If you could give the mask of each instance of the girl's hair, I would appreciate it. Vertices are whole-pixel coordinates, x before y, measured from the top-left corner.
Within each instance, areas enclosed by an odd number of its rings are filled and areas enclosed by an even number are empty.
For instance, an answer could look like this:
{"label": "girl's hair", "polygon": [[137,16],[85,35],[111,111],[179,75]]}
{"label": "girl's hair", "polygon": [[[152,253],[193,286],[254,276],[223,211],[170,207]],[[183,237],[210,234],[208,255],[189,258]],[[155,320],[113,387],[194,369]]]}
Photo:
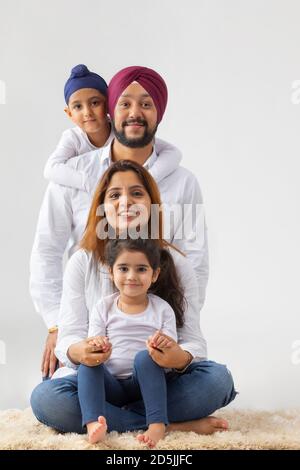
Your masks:
{"label": "girl's hair", "polygon": [[[160,194],[156,182],[150,174],[144,167],[133,161],[129,160],[119,160],[110,166],[103,175],[96,189],[92,202],[86,226],[84,235],[80,243],[81,248],[93,253],[96,261],[105,262],[104,255],[104,251],[107,240],[99,238],[97,234],[97,227],[105,218],[105,214],[103,215],[97,213],[99,205],[103,207],[106,192],[108,188],[112,178],[115,173],[132,171],[136,174],[150,197],[151,203],[157,205],[160,209],[161,205]],[[159,211],[158,224],[155,243],[161,248],[171,246],[182,254],[178,249],[163,239],[163,219],[161,211]],[[149,217],[148,228],[149,238],[151,233],[151,217]]]}
{"label": "girl's hair", "polygon": [[161,271],[155,283],[153,283],[148,292],[157,295],[169,303],[175,313],[177,327],[182,327],[184,323],[184,311],[186,301],[183,292],[183,288],[179,279],[172,256],[168,250],[164,248],[160,248],[157,243],[150,239],[132,239],[120,239],[110,240],[106,243],[105,250],[105,261],[108,266],[112,270],[115,263],[120,254],[125,251],[140,252],[144,254],[147,258],[151,267],[154,271],[160,267]]}

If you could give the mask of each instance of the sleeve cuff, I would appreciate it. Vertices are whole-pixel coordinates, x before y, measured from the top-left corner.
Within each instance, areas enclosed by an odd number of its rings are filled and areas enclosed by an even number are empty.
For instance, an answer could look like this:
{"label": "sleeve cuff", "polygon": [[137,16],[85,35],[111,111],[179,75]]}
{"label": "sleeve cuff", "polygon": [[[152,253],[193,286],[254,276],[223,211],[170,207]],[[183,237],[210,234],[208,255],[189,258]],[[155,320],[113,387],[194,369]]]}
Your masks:
{"label": "sleeve cuff", "polygon": [[56,347],[55,350],[55,354],[56,356],[59,360],[61,362],[66,366],[76,369],[78,368],[78,365],[73,363],[69,358],[67,354],[69,347],[73,344],[77,342],[82,341],[82,338],[75,337],[73,338],[66,339],[64,340],[59,342]]}
{"label": "sleeve cuff", "polygon": [[52,310],[47,312],[43,312],[42,315],[42,316],[47,327],[47,329],[51,328],[57,325],[58,324],[59,310],[60,309],[56,308]]}

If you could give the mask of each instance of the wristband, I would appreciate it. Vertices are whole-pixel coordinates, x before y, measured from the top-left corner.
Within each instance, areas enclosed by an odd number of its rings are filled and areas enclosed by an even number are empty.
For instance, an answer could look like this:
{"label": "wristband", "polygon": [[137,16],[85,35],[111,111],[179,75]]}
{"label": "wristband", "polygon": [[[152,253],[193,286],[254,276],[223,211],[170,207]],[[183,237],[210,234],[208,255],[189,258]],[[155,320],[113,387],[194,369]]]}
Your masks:
{"label": "wristband", "polygon": [[56,324],[55,326],[48,329],[48,333],[52,333],[58,331],[58,327]]}

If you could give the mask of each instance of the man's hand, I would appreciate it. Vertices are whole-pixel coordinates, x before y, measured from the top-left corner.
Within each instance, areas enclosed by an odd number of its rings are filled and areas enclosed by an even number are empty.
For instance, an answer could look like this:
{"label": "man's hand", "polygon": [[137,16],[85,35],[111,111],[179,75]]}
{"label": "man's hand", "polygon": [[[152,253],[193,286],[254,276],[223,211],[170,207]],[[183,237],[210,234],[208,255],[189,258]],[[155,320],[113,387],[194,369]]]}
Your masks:
{"label": "man's hand", "polygon": [[149,337],[146,343],[149,354],[151,357],[160,367],[182,369],[187,366],[192,359],[191,354],[184,350],[176,343],[174,339],[158,331],[151,337]]}
{"label": "man's hand", "polygon": [[[97,366],[107,361],[112,353],[112,346],[109,340],[105,341],[105,351],[103,351],[102,346],[102,341],[104,337],[91,337],[74,344],[69,347],[67,354],[71,361],[76,364],[83,364],[89,366]],[[99,338],[102,338],[101,343],[99,339]]]}
{"label": "man's hand", "polygon": [[54,350],[56,346],[58,330],[54,332],[48,334],[46,341],[41,365],[41,369],[43,377],[49,376],[50,377],[52,376],[56,369],[57,364],[58,360],[54,354]]}

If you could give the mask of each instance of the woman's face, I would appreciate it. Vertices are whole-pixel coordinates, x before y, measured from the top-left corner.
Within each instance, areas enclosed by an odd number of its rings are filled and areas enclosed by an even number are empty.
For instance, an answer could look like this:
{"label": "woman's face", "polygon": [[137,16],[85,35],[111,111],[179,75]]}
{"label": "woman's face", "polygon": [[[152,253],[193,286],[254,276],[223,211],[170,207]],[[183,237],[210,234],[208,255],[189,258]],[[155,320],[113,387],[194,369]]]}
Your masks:
{"label": "woman's face", "polygon": [[104,201],[104,209],[107,221],[112,228],[118,232],[130,229],[134,229],[148,225],[151,208],[151,200],[149,195],[138,176],[134,171],[127,171],[125,172],[118,172],[114,174],[106,191]]}

